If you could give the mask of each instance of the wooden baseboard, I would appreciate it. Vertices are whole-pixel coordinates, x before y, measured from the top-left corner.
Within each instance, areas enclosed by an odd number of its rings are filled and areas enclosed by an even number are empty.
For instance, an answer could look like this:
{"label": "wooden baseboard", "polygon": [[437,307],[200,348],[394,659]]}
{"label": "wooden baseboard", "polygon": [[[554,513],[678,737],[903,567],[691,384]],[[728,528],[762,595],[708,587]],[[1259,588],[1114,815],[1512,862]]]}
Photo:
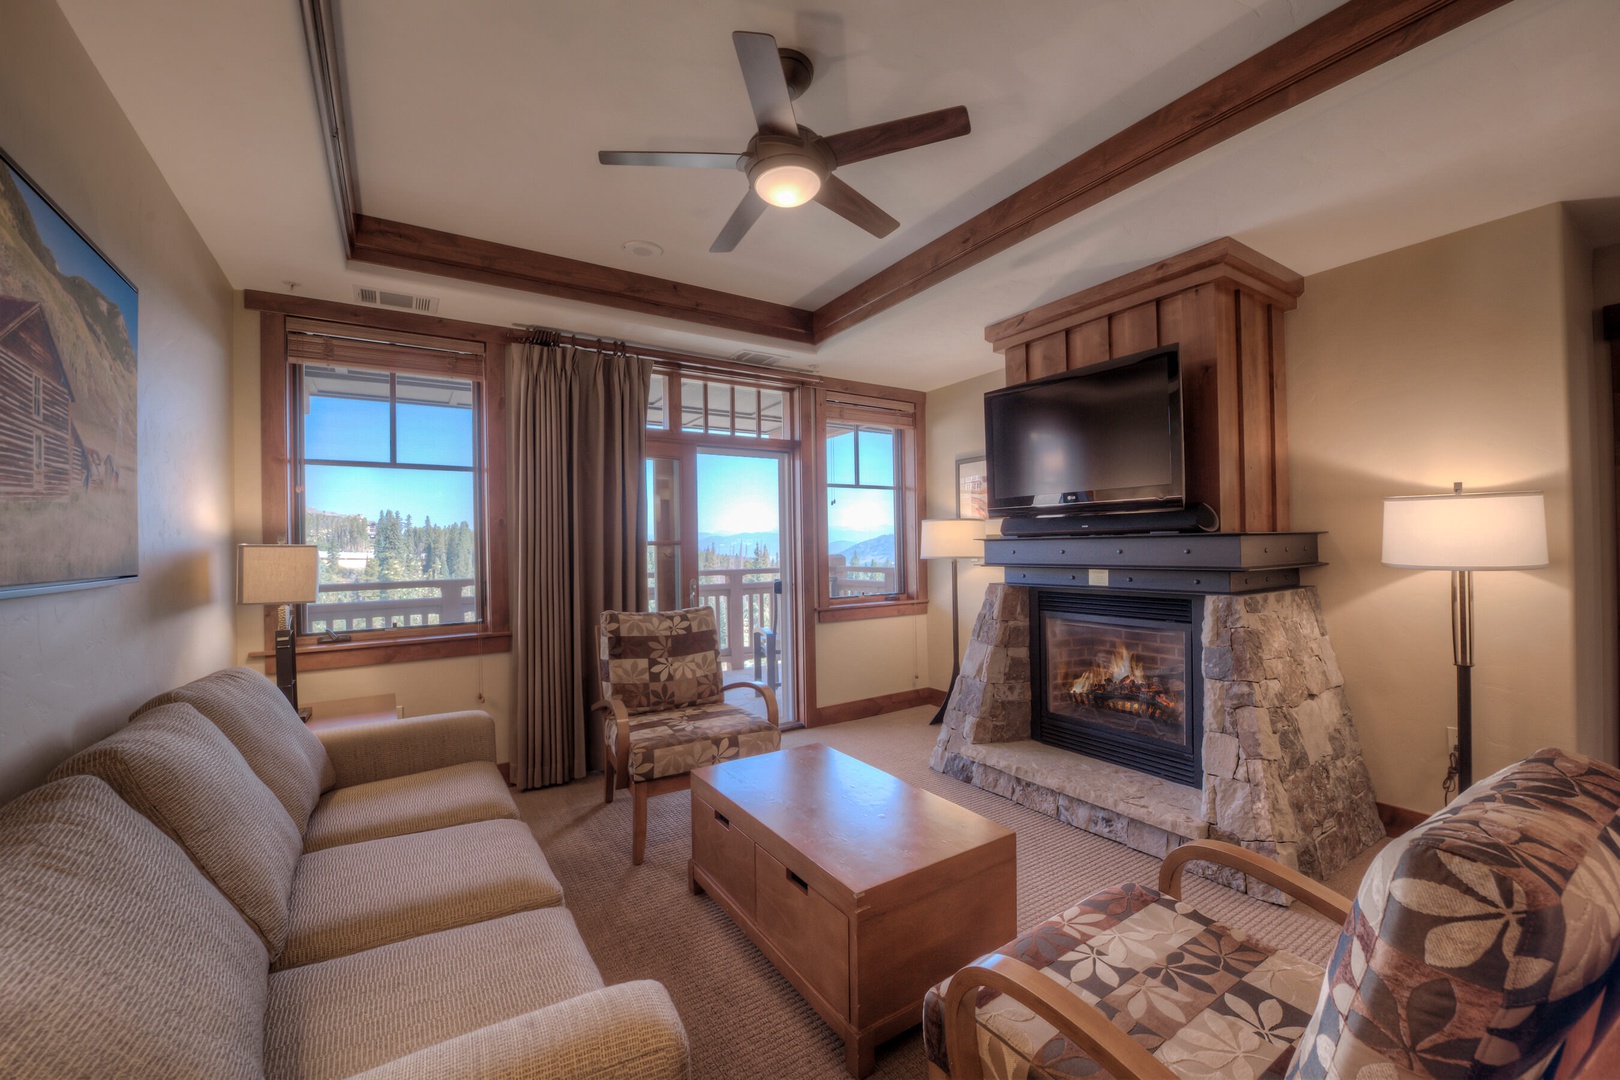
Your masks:
{"label": "wooden baseboard", "polygon": [[895,693],[818,707],[806,727],[818,727],[893,712],[924,705],[940,706],[945,700],[945,692],[931,687],[923,687]]}
{"label": "wooden baseboard", "polygon": [[1378,802],[1376,808],[1387,835],[1392,838],[1402,835],[1427,819],[1429,815],[1411,809]]}

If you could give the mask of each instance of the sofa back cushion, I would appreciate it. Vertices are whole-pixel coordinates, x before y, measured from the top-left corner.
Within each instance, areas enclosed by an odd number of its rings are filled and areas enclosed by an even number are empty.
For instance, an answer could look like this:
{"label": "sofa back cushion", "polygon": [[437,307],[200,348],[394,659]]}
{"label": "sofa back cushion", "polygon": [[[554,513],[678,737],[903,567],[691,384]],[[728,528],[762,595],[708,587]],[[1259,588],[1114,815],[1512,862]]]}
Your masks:
{"label": "sofa back cushion", "polygon": [[599,619],[599,666],[603,697],[617,697],[631,714],[660,711],[723,700],[714,610],[706,606],[674,611],[647,613],[607,611]]}
{"label": "sofa back cushion", "polygon": [[289,897],[303,839],[283,807],[221,731],[190,706],[176,703],[147,710],[128,726],[66,760],[51,776],[93,775],[108,783],[120,797],[176,841],[204,874],[257,930],[273,959],[279,956],[287,941]]}
{"label": "sofa back cushion", "polygon": [[261,673],[243,666],[215,672],[150,700],[134,713],[136,717],[157,706],[179,702],[193,706],[224,733],[259,777],[277,797],[301,834],[321,793],[335,785],[335,773],[319,740],[305,726],[283,694]]}
{"label": "sofa back cushion", "polygon": [[1300,1043],[1289,1078],[1489,1076],[1497,1080],[1538,1075],[1597,994],[1620,949],[1620,769],[1555,749],[1545,749],[1479,783],[1379,854],[1364,877],[1351,915],[1334,955],[1317,1009]]}
{"label": "sofa back cushion", "polygon": [[262,943],[230,903],[204,879],[179,847],[96,778],[79,776],[58,780],[24,794],[0,811],[0,1072],[8,1077],[88,1077],[155,1076],[220,1080],[262,1076],[268,957]]}

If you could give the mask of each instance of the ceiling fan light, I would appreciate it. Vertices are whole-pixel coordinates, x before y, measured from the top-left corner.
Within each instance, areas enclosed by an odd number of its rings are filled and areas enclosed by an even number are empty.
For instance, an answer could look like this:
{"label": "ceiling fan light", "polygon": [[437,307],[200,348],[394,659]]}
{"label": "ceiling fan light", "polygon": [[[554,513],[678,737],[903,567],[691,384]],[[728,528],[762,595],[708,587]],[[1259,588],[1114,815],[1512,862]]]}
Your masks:
{"label": "ceiling fan light", "polygon": [[786,208],[800,206],[814,198],[820,190],[823,177],[815,170],[802,164],[784,162],[760,170],[753,178],[754,191],[764,200],[774,206]]}

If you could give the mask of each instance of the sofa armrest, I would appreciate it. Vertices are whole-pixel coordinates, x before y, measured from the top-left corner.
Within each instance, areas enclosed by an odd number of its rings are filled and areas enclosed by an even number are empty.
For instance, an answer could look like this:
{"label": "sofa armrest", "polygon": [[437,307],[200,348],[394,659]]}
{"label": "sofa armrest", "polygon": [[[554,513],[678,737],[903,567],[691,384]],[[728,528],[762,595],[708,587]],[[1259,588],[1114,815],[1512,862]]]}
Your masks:
{"label": "sofa armrest", "polygon": [[488,712],[471,710],[458,712],[348,725],[316,731],[336,772],[336,787],[344,787],[474,761],[496,761],[495,724]]}
{"label": "sofa armrest", "polygon": [[595,1080],[609,1076],[618,1080],[686,1080],[689,1076],[689,1049],[686,1032],[665,988],[655,981],[637,981],[612,986],[575,997],[422,1049],[357,1075],[353,1080]]}

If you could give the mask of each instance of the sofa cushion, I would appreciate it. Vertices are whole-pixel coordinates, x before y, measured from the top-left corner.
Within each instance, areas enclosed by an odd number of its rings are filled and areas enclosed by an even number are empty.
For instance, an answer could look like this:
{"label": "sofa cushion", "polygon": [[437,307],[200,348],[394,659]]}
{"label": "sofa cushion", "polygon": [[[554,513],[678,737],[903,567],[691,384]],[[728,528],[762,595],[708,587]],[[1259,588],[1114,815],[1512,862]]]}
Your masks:
{"label": "sofa cushion", "polygon": [[602,981],[567,910],[549,907],[409,939],[331,960],[271,973],[266,1034],[266,1074],[268,1078],[296,1077],[308,1080],[350,1076],[420,1049],[602,987]]}
{"label": "sofa cushion", "polygon": [[335,789],[321,798],[303,834],[306,852],[360,841],[420,832],[477,821],[517,818],[518,813],[506,783],[495,764],[488,762],[469,762],[428,771]]}
{"label": "sofa cushion", "polygon": [[1555,749],[1545,749],[1471,787],[1447,808],[1389,844],[1369,866],[1290,1076],[1306,1078],[1376,1076],[1390,1080],[1442,1076],[1536,1077],[1599,991],[1602,978],[1620,950],[1620,769]]}
{"label": "sofa cushion", "polygon": [[286,968],[349,954],[408,938],[523,911],[562,905],[562,889],[528,827],[518,820],[477,822],[408,835],[358,842],[309,853],[300,861],[291,896],[291,933],[276,968]]}
{"label": "sofa cushion", "polygon": [[82,774],[96,776],[109,784],[123,799],[177,842],[209,879],[255,927],[273,958],[282,950],[288,934],[288,902],[303,838],[281,805],[222,732],[189,705],[173,704],[147,710],[128,726],[70,758],[55,770],[53,778]]}
{"label": "sofa cushion", "polygon": [[0,1072],[7,1077],[156,1077],[217,1079],[263,1076],[267,952],[253,929],[162,832],[93,776],[73,776],[33,789],[0,811]]}
{"label": "sofa cushion", "polygon": [[673,611],[648,613],[604,611],[599,619],[599,668],[603,696],[618,698],[631,714],[661,710],[722,700],[722,679],[718,656],[718,635],[713,609],[706,606]]}
{"label": "sofa cushion", "polygon": [[[629,774],[639,781],[681,774],[703,765],[774,751],[780,748],[780,730],[767,719],[722,701],[670,711],[631,717],[629,739]],[[617,741],[617,720],[608,715],[606,737],[610,746]]]}
{"label": "sofa cushion", "polygon": [[265,675],[244,666],[218,671],[154,698],[136,710],[135,716],[159,706],[178,702],[191,705],[221,729],[281,803],[301,833],[322,792],[332,788],[336,777],[322,744],[306,727],[285,697]]}
{"label": "sofa cushion", "polygon": [[[1260,1078],[1288,1056],[1308,1019],[1322,981],[1322,968],[1288,952],[1267,947],[1208,918],[1191,905],[1140,885],[1123,885],[1096,893],[997,950],[1039,970],[1065,991],[1094,1006],[1179,1076]],[[1109,1077],[1082,1049],[1013,997],[982,989],[976,1014],[978,1040],[986,1076]],[[923,1012],[925,1053],[935,1065],[949,1073],[944,1038],[944,995],[948,980],[927,991]]]}

